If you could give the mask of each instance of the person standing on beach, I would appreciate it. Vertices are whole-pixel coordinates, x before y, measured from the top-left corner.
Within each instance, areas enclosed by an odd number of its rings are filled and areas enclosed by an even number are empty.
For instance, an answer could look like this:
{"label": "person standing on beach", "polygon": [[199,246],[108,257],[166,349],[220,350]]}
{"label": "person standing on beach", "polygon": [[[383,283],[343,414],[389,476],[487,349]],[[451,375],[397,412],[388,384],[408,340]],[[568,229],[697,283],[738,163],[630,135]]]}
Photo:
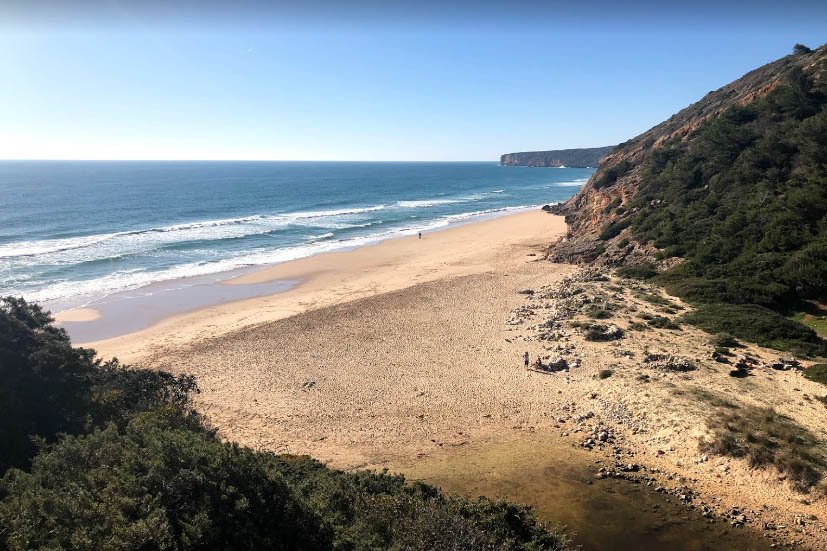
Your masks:
{"label": "person standing on beach", "polygon": [[527,369],[529,366],[529,353],[526,351],[524,354],[524,364]]}
{"label": "person standing on beach", "polygon": [[422,233],[420,231],[418,234],[419,239],[423,238],[422,237]]}

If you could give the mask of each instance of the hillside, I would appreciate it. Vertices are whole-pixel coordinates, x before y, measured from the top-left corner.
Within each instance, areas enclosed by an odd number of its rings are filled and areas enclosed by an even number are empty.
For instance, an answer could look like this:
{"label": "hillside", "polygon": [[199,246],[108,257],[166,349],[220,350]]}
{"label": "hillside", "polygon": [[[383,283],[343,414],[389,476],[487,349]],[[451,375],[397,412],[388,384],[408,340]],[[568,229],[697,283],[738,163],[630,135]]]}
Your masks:
{"label": "hillside", "polygon": [[602,158],[611,152],[614,146],[572,149],[526,152],[509,153],[501,156],[500,163],[503,166],[554,167],[596,167]]}
{"label": "hillside", "polygon": [[[798,46],[795,53],[766,65],[711,93],[657,126],[619,146],[601,162],[598,170],[576,196],[554,210],[569,222],[569,235],[548,252],[551,260],[590,261],[605,265],[646,265],[641,274],[653,276],[671,292],[698,305],[729,305],[727,318],[768,318],[767,326],[778,326],[783,318],[770,311],[786,314],[817,306],[827,293],[827,75],[827,46],[812,50]],[[729,327],[744,338],[805,353],[824,353],[823,343],[811,330],[798,326],[788,343],[783,335],[768,338],[742,327]],[[721,320],[708,308],[701,316],[710,329],[721,329]]]}

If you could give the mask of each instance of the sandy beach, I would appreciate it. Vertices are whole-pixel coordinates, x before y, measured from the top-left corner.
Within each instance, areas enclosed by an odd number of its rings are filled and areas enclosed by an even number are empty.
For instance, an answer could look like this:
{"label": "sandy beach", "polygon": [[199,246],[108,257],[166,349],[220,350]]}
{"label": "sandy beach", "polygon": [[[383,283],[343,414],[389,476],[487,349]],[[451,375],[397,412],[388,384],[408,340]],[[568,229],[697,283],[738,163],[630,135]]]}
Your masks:
{"label": "sandy beach", "polygon": [[[204,308],[197,311],[169,317],[145,330],[111,339],[77,343],[97,349],[105,357],[116,356],[123,361],[132,361],[155,353],[162,348],[187,345],[252,326],[320,308],[401,289],[421,283],[459,276],[504,271],[536,258],[525,255],[534,254],[566,231],[563,218],[549,215],[538,210],[510,215],[423,234],[422,240],[415,236],[389,240],[353,250],[319,255],[281,264],[230,280],[226,284],[258,284],[279,280],[300,280],[300,284],[286,292]],[[91,309],[71,310],[57,316],[58,321],[81,321],[98,319],[98,313]]]}
{"label": "sandy beach", "polygon": [[[235,284],[299,278],[301,283],[285,293],[213,307],[170,318],[147,330],[88,345],[140,366],[196,375],[201,391],[196,404],[223,437],[256,448],[282,453],[308,454],[341,469],[387,468],[461,492],[505,496],[535,505],[550,518],[562,519],[579,530],[599,522],[604,528],[579,540],[596,547],[625,533],[639,549],[658,549],[677,540],[697,542],[682,548],[702,550],[709,537],[744,549],[766,549],[770,543],[801,541],[809,548],[823,548],[824,524],[811,519],[792,530],[796,519],[827,518],[823,499],[799,494],[773,472],[751,470],[743,460],[705,456],[699,449],[721,396],[743,405],[771,406],[825,437],[824,407],[807,397],[819,393],[818,385],[795,373],[756,369],[748,379],[732,379],[726,366],[711,361],[709,336],[693,328],[632,330],[640,316],[676,316],[687,307],[654,288],[543,260],[543,248],[566,230],[562,219],[542,212],[528,212],[354,250],[286,263],[236,279]],[[603,300],[617,305],[609,322],[624,327],[624,338],[610,342],[587,342],[577,324],[584,306]],[[572,369],[551,374],[524,369],[521,358],[526,350],[533,360],[564,358]],[[698,368],[688,372],[664,370],[643,361],[651,353],[688,359]],[[640,484],[649,488],[637,498],[595,508],[588,504],[606,503],[606,493],[639,492]],[[773,352],[749,346],[744,352],[770,363]],[[534,491],[540,479],[548,481],[546,493]],[[646,507],[661,512],[660,517],[641,514]],[[518,456],[525,469],[508,468]],[[784,527],[760,535],[764,525]],[[569,495],[569,501],[555,500],[552,495]],[[711,525],[700,513],[722,522]],[[673,505],[684,513],[665,514]]]}

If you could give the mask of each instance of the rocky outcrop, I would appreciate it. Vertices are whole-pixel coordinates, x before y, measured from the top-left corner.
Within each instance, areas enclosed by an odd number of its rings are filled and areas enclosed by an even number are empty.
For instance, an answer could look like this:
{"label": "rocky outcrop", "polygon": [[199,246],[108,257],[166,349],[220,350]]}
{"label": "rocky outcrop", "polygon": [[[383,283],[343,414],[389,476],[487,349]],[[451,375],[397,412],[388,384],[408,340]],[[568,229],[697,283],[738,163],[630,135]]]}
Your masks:
{"label": "rocky outcrop", "polygon": [[602,158],[611,152],[614,146],[605,147],[571,149],[544,151],[509,153],[501,156],[500,164],[504,166],[551,167],[570,167],[575,168],[596,167]]}
{"label": "rocky outcrop", "polygon": [[[564,215],[569,226],[569,234],[549,250],[548,257],[553,260],[570,262],[574,260],[589,262],[595,259],[595,250],[605,257],[604,252],[621,259],[630,254],[635,257],[645,256],[652,251],[637,250],[638,244],[616,248],[611,243],[627,243],[630,236],[624,226],[607,236],[606,231],[610,224],[619,222],[620,216],[627,208],[645,177],[646,161],[666,143],[690,142],[704,124],[732,106],[748,104],[766,95],[782,83],[792,69],[799,66],[805,73],[822,73],[827,55],[827,45],[815,50],[789,55],[750,72],[733,82],[709,93],[702,99],[680,111],[667,120],[634,138],[617,146],[601,160],[598,169],[576,195],[563,204],[553,206],[551,212]],[[618,254],[619,249],[626,249],[625,254]],[[612,263],[603,258],[602,264]]]}

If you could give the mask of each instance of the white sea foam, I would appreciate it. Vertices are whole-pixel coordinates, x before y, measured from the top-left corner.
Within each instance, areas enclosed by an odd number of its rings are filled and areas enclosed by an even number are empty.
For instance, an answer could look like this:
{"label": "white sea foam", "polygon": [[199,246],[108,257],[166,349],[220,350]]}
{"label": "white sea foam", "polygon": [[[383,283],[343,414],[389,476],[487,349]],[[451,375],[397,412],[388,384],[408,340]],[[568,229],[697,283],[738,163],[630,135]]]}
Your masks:
{"label": "white sea foam", "polygon": [[137,230],[67,238],[17,242],[0,245],[0,260],[13,260],[24,265],[42,264],[63,265],[107,259],[138,254],[167,245],[200,241],[213,241],[267,234],[289,225],[339,229],[366,227],[359,215],[384,210],[385,204],[376,206],[313,211],[303,211],[266,215],[258,215],[201,221]]}
{"label": "white sea foam", "polygon": [[334,240],[321,237],[330,236],[330,232],[317,237],[317,241],[300,245],[269,250],[241,251],[234,256],[215,261],[203,261],[181,264],[167,269],[152,271],[140,269],[119,270],[101,277],[83,281],[60,280],[51,282],[48,286],[35,291],[30,291],[10,289],[8,293],[14,295],[23,295],[29,300],[40,302],[67,301],[84,297],[98,297],[142,287],[155,282],[214,274],[251,266],[270,265],[333,251],[354,248],[396,237],[415,235],[419,232],[434,230],[453,224],[468,221],[476,218],[527,209],[532,206],[516,206],[481,210],[455,214],[442,217],[423,224],[392,228],[384,231],[345,239]]}
{"label": "white sea foam", "polygon": [[463,203],[469,201],[466,199],[429,199],[425,200],[401,200],[396,202],[396,206],[403,208],[422,208],[450,204]]}

